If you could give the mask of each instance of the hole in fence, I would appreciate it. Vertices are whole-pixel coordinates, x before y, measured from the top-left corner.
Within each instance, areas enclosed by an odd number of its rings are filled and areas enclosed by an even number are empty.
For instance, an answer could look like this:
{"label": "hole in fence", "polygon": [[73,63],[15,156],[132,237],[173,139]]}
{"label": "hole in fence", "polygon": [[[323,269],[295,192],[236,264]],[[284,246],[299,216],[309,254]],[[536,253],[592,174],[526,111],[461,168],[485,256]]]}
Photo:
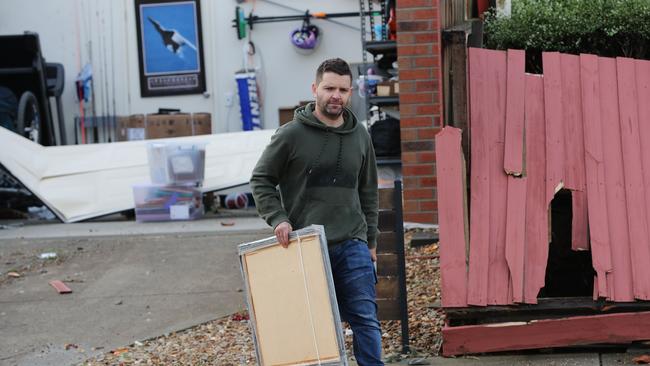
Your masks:
{"label": "hole in fence", "polygon": [[594,273],[590,251],[575,251],[571,249],[572,231],[572,198],[571,191],[562,189],[555,196],[551,203],[551,213],[550,217],[551,223],[551,241],[549,245],[549,255],[546,269],[545,286],[540,292],[539,297],[543,298],[554,297],[593,297]]}

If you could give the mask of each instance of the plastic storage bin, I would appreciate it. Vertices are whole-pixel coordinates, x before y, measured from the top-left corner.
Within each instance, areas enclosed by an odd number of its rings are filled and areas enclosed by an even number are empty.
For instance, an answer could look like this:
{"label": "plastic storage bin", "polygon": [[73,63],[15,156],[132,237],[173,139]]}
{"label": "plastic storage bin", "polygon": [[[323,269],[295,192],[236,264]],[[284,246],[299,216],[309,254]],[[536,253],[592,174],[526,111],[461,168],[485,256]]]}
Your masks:
{"label": "plastic storage bin", "polygon": [[151,184],[147,185],[137,185],[133,187],[135,206],[136,221],[141,222],[156,221],[192,220],[203,216],[204,210],[201,191],[191,185],[168,185]]}
{"label": "plastic storage bin", "polygon": [[148,144],[147,149],[151,181],[155,184],[165,184],[169,185],[189,183],[195,184],[199,184],[204,180],[205,160],[205,145],[189,144],[162,142],[160,143],[154,142]]}

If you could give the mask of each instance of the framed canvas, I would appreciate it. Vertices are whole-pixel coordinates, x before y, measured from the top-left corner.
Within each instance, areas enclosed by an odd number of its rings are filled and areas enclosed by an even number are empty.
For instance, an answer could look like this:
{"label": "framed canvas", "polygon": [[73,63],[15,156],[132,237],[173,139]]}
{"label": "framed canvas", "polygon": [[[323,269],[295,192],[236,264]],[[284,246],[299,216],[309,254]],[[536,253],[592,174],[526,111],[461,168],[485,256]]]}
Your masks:
{"label": "framed canvas", "polygon": [[199,94],[206,91],[201,29],[200,0],[192,0],[175,1],[169,0],[135,0],[136,22],[138,41],[139,66],[141,97],[149,97],[188,94]]}
{"label": "framed canvas", "polygon": [[319,225],[314,225],[291,233],[289,247],[283,248],[274,237],[240,245],[238,249],[242,273],[245,284],[251,327],[256,348],[258,364],[266,366],[313,365],[348,365],[345,353],[341,323],[331,271],[324,229]]}

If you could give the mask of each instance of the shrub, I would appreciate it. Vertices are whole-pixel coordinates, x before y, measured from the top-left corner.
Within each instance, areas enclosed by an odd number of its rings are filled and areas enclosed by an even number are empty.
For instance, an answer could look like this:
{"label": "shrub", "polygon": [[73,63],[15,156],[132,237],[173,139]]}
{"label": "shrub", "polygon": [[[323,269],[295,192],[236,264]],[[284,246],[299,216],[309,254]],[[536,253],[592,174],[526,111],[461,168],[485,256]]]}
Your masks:
{"label": "shrub", "polygon": [[575,54],[588,53],[611,57],[621,56],[645,59],[650,59],[650,0],[512,0],[512,15],[508,17],[499,17],[494,10],[487,12],[485,20],[486,47],[494,49],[506,49],[510,48],[527,50],[528,68],[534,71],[541,71],[541,51],[556,51]]}

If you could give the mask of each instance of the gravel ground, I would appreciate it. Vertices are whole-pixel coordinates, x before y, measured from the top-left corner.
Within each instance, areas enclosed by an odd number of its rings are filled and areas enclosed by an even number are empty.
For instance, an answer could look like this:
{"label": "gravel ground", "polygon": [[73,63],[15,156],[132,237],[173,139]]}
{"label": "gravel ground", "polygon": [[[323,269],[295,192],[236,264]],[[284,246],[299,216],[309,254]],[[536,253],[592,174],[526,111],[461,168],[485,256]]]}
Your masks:
{"label": "gravel ground", "polygon": [[[116,350],[112,350],[80,364],[86,366],[113,365],[117,366],[128,365],[234,365],[256,364],[255,351],[249,326],[247,312],[243,310],[238,313],[181,331],[130,345]],[[444,322],[444,315],[441,310],[437,310],[427,307],[440,297],[438,246],[434,244],[413,248],[409,246],[411,236],[414,231],[410,230],[405,234],[407,283],[410,337],[411,350],[409,354],[401,354],[401,329],[399,321],[382,321],[384,359],[388,362],[395,362],[408,357],[424,357],[438,354],[442,340],[440,332]],[[351,358],[352,352],[352,336],[346,335],[346,349]]]}

